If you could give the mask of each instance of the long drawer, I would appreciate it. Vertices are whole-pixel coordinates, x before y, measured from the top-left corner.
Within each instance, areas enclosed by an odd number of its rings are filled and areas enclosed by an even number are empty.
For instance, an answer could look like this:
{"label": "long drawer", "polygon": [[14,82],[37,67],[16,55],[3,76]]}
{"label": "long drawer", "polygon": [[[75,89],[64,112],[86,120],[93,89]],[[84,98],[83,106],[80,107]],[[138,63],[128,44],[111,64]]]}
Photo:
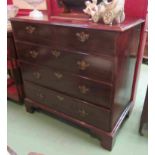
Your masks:
{"label": "long drawer", "polygon": [[24,63],[21,63],[23,79],[26,80],[39,84],[48,88],[53,89],[84,100],[96,104],[110,108],[111,108],[111,104],[112,88],[114,87],[107,85],[106,85],[103,83],[98,83],[97,81],[93,81],[76,75],[74,74],[68,74],[67,72],[63,72],[62,70],[49,69],[51,68],[41,66]]}
{"label": "long drawer", "polygon": [[15,40],[26,41],[36,43],[38,44],[52,46],[53,48],[57,48],[73,50],[89,52],[94,52],[102,53],[106,55],[114,55],[114,52],[116,41],[118,34],[117,32],[104,31],[91,29],[74,27],[62,26],[58,25],[46,24],[43,25],[39,23],[32,23],[16,21],[12,21],[12,25],[14,32]]}
{"label": "long drawer", "polygon": [[61,50],[50,48],[46,46],[39,46],[34,44],[30,44],[26,43],[16,42],[16,44],[18,55],[20,59],[31,63],[34,63],[43,65],[60,69],[64,69],[65,71],[69,71],[76,74],[83,76],[92,78],[111,83],[113,78],[112,74],[113,70],[113,59],[111,58],[103,57],[90,54],[86,53],[78,52],[80,53],[74,52]]}
{"label": "long drawer", "polygon": [[111,111],[103,108],[101,108],[83,101],[65,95],[61,93],[59,93],[43,87],[41,87],[32,83],[25,81],[24,82],[24,86],[26,97],[41,104],[44,104],[60,112],[62,112],[77,119],[90,124],[98,128],[102,129],[106,131],[110,131],[110,123]]}

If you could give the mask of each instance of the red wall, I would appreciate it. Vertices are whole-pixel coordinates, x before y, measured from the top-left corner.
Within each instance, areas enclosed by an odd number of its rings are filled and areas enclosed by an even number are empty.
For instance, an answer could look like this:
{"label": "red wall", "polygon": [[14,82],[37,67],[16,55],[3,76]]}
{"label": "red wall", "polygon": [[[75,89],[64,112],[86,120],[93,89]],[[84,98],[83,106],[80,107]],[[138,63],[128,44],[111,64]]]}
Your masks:
{"label": "red wall", "polygon": [[7,4],[12,4],[12,0],[7,0]]}
{"label": "red wall", "polygon": [[147,12],[148,0],[125,0],[125,12],[127,16],[137,17],[144,18],[146,17]]}

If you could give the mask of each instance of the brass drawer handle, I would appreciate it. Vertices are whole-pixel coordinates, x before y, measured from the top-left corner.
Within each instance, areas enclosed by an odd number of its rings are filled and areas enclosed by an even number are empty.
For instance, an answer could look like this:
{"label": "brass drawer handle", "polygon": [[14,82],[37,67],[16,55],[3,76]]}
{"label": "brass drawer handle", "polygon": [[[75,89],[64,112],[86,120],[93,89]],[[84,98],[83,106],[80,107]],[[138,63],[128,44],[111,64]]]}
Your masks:
{"label": "brass drawer handle", "polygon": [[79,65],[80,70],[86,70],[86,67],[87,69],[90,65],[90,64],[83,60],[79,61],[77,63],[78,67]]}
{"label": "brass drawer handle", "polygon": [[88,113],[83,109],[82,109],[78,111],[80,116],[84,117],[88,115]]}
{"label": "brass drawer handle", "polygon": [[58,95],[57,98],[59,101],[63,101],[64,99],[64,97]]}
{"label": "brass drawer handle", "polygon": [[36,79],[40,79],[41,78],[41,74],[38,72],[34,72],[33,75]]}
{"label": "brass drawer handle", "polygon": [[51,52],[53,53],[51,54],[57,58],[60,56],[61,52],[57,50],[52,50]]}
{"label": "brass drawer handle", "polygon": [[56,72],[55,71],[54,75],[56,78],[61,79],[63,76],[63,74]]}
{"label": "brass drawer handle", "polygon": [[87,86],[82,85],[78,87],[80,91],[82,94],[87,94],[85,93],[89,92],[89,88],[85,87]]}
{"label": "brass drawer handle", "polygon": [[37,58],[37,57],[39,53],[37,51],[33,50],[32,50],[29,52],[32,58]]}
{"label": "brass drawer handle", "polygon": [[77,37],[80,42],[84,42],[89,39],[89,34],[87,34],[84,32],[79,32],[81,33],[76,33],[76,35]]}
{"label": "brass drawer handle", "polygon": [[33,32],[37,29],[33,26],[29,26],[31,25],[27,26],[26,27],[25,29],[27,33],[32,34],[33,34]]}

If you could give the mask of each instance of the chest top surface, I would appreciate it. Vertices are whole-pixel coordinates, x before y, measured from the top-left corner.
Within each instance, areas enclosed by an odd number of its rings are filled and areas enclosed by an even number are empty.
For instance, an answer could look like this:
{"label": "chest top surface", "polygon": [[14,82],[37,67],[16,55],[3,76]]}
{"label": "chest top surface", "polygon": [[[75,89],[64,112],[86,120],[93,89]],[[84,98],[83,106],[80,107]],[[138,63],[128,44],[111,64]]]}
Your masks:
{"label": "chest top surface", "polygon": [[123,23],[109,26],[102,23],[94,23],[91,21],[89,21],[88,17],[77,15],[73,15],[78,17],[74,18],[75,17],[69,17],[64,15],[62,16],[54,16],[49,19],[47,16],[43,16],[45,17],[42,19],[36,20],[38,19],[34,19],[28,16],[23,16],[12,18],[11,21],[16,21],[32,23],[44,24],[53,25],[63,26],[70,27],[74,27],[90,29],[95,29],[100,30],[111,31],[122,32],[127,30],[138,25],[143,23],[144,21],[145,20],[138,18],[140,19],[134,18],[126,18],[126,19]]}

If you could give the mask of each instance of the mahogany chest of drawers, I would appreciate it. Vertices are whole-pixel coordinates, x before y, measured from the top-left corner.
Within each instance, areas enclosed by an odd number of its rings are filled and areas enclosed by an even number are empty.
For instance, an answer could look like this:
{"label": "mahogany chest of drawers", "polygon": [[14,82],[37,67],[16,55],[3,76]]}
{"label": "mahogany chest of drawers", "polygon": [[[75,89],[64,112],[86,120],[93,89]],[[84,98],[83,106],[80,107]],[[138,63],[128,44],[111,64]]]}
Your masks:
{"label": "mahogany chest of drawers", "polygon": [[21,67],[25,93],[25,105],[28,112],[33,112],[34,108],[38,108],[47,111],[79,125],[87,128],[101,139],[101,143],[104,148],[111,150],[115,139],[115,136],[124,119],[129,112],[131,103],[130,100],[133,80],[134,70],[136,62],[137,53],[139,42],[140,27],[143,22],[142,20],[126,20],[123,24],[112,26],[106,26],[102,24],[96,24],[89,22],[81,22],[58,19],[48,20],[50,19],[37,20],[33,20],[28,17],[18,18],[11,19],[19,60]]}

